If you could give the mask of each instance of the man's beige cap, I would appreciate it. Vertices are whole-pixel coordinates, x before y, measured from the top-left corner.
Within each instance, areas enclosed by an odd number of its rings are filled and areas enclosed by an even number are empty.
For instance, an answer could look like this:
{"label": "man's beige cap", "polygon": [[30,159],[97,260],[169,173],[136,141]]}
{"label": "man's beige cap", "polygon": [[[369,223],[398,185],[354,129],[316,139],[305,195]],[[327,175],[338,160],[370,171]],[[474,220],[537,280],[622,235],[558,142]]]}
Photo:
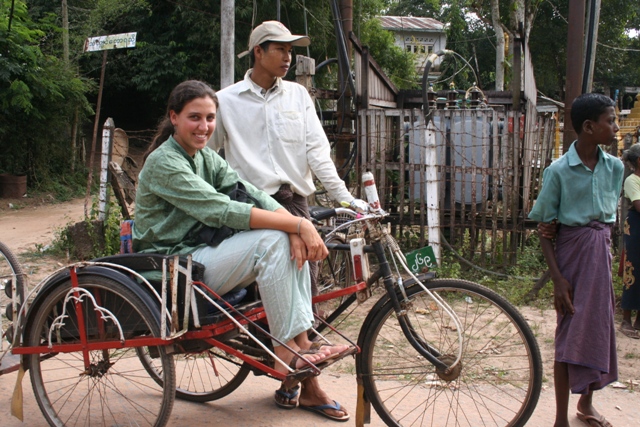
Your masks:
{"label": "man's beige cap", "polygon": [[294,46],[299,46],[304,47],[309,45],[310,41],[309,37],[305,35],[293,35],[280,21],[265,21],[253,30],[250,36],[249,45],[249,49],[237,55],[240,58],[244,57],[256,46],[268,41],[287,43],[290,43]]}

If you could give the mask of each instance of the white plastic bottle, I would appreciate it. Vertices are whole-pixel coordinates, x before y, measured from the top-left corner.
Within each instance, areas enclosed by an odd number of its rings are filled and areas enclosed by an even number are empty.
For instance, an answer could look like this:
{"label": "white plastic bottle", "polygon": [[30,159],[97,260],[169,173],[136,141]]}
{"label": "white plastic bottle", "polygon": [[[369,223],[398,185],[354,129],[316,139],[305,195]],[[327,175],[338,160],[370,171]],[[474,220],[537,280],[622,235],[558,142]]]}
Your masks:
{"label": "white plastic bottle", "polygon": [[366,198],[369,204],[372,211],[378,213],[382,211],[379,200],[377,189],[375,182],[374,177],[371,171],[367,170],[362,176],[362,181],[364,188]]}

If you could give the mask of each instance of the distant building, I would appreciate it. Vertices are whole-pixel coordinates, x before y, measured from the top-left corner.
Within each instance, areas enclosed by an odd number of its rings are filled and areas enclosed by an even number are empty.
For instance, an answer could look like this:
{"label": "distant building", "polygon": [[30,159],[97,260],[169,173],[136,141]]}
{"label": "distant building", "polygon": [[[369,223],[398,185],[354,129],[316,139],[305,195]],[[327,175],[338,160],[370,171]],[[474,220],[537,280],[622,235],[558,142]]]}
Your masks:
{"label": "distant building", "polygon": [[[427,57],[430,53],[439,51],[445,49],[446,45],[446,36],[444,24],[432,18],[422,17],[380,16],[379,19],[383,29],[390,31],[394,34],[395,40],[395,45],[406,51],[417,55],[416,62],[416,67],[419,74],[423,73]],[[439,64],[441,58],[435,63]]]}

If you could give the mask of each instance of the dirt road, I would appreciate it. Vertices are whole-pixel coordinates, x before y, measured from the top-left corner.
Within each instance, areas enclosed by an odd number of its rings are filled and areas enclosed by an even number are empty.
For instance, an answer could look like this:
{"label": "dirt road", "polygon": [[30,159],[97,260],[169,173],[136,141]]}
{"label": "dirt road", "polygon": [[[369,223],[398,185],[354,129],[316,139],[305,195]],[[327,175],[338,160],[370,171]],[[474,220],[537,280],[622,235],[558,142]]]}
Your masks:
{"label": "dirt road", "polygon": [[[336,423],[298,409],[290,411],[279,410],[273,403],[273,393],[277,385],[273,380],[250,375],[246,382],[235,392],[220,401],[203,404],[197,404],[176,400],[169,426],[193,427],[219,425],[238,426],[336,426]],[[83,219],[83,199],[66,203],[13,210],[0,210],[0,239],[16,252],[30,274],[30,283],[34,284],[57,266],[62,260],[36,259],[23,253],[51,244],[56,228]],[[523,307],[522,311],[533,326],[543,354],[545,366],[545,378],[542,395],[535,411],[527,426],[534,427],[552,426],[555,409],[555,403],[552,383],[551,360],[553,352],[553,333],[555,318],[553,312],[536,310]],[[635,427],[640,425],[640,392],[608,387],[595,395],[594,401],[599,409],[615,427]],[[25,422],[21,422],[10,415],[10,398],[14,390],[17,374],[0,375],[0,426],[5,427],[39,427],[47,425],[36,403],[27,374],[23,381]],[[354,414],[356,401],[356,383],[354,375],[331,371],[322,373],[322,382],[330,396],[337,400]],[[621,368],[620,381],[640,380],[640,342],[626,339],[618,335],[618,349]],[[570,410],[571,427],[585,426]],[[382,426],[382,423],[372,410],[372,426]],[[571,396],[570,408],[575,408],[577,397]],[[353,416],[351,421],[340,425],[355,425]]]}
{"label": "dirt road", "polygon": [[[56,230],[70,223],[74,223],[83,219],[84,199],[77,199],[65,203],[34,206],[28,206],[13,210],[0,210],[0,239],[18,254],[27,251],[32,251],[36,249],[36,244],[44,246],[52,242]],[[0,202],[5,203],[3,198]]]}

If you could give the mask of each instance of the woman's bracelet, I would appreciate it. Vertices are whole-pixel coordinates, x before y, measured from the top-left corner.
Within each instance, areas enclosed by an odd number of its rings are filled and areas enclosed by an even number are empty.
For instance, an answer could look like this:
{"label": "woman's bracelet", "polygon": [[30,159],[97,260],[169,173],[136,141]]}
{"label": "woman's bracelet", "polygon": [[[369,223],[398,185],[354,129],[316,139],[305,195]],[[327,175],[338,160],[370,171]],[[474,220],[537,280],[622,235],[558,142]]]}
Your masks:
{"label": "woman's bracelet", "polygon": [[305,218],[301,217],[299,223],[298,221],[297,230],[297,234],[300,238],[300,228],[301,224],[304,219]]}

